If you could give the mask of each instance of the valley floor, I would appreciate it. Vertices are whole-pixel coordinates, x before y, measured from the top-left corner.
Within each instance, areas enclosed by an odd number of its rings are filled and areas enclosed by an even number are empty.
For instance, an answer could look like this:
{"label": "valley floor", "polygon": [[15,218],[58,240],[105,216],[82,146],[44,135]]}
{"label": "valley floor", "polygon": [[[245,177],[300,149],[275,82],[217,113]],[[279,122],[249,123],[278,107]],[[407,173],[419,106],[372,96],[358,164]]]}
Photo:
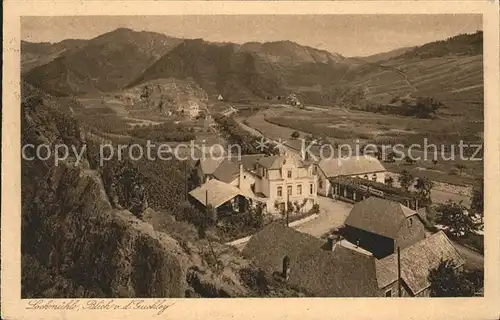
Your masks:
{"label": "valley floor", "polygon": [[[449,163],[442,161],[437,165],[432,165],[431,161],[426,161],[422,160],[412,165],[407,165],[386,163],[384,164],[390,173],[397,180],[398,173],[404,170],[409,170],[413,175],[427,177],[435,182],[436,186],[433,188],[431,196],[434,202],[445,202],[449,200],[456,202],[462,201],[465,206],[470,205],[471,186],[474,182],[475,176],[482,174],[482,162],[474,161],[450,161]],[[280,105],[278,109],[261,111],[256,114],[248,118],[240,117],[237,120],[241,127],[251,134],[257,136],[264,136],[268,139],[277,141],[279,139],[290,141],[291,132],[299,131],[301,138],[311,133],[290,128],[272,123],[266,120],[268,117],[283,114],[292,114],[296,111],[298,115],[302,112],[293,107],[288,107]],[[357,112],[352,113],[346,109],[341,111],[333,111],[333,113],[338,114],[340,119],[344,118],[340,114],[345,114],[351,123],[354,131],[356,127],[356,122]],[[459,175],[450,175],[448,172],[454,168],[458,163],[463,163],[466,167],[463,174]],[[317,113],[325,112],[325,107],[316,106],[311,108]],[[423,152],[416,150],[412,150],[412,156],[420,156]],[[347,139],[338,139],[331,137],[340,143],[346,143]],[[315,118],[310,118],[312,127],[316,120]],[[364,118],[357,120],[362,127]],[[297,151],[288,147],[289,151],[297,153]],[[378,116],[374,113],[372,117]],[[440,125],[436,123],[436,128]],[[317,121],[321,121],[319,117]]]}

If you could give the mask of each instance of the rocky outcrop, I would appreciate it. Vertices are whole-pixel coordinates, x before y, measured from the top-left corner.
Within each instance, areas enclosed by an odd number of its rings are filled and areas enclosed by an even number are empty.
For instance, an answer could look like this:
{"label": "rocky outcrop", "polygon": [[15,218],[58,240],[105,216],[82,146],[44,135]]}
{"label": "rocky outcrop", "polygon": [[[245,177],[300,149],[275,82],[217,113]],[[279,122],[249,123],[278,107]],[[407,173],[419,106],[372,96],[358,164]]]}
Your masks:
{"label": "rocky outcrop", "polygon": [[[216,243],[209,243],[211,251],[206,248],[207,242],[183,238],[182,232],[173,236],[155,229],[152,224],[136,217],[130,211],[114,208],[110,203],[99,172],[91,169],[86,158],[78,165],[70,158],[55,165],[49,160],[22,160],[22,298],[65,297],[132,297],[241,296],[250,295],[249,289],[242,285],[237,273],[239,264],[249,265],[235,250]],[[83,146],[86,138],[75,125],[72,119],[57,112],[48,102],[41,99],[33,99],[23,104],[23,143],[54,145],[63,142]],[[217,263],[210,263],[207,252],[216,255]],[[157,214],[153,209],[147,209],[148,216]]]}

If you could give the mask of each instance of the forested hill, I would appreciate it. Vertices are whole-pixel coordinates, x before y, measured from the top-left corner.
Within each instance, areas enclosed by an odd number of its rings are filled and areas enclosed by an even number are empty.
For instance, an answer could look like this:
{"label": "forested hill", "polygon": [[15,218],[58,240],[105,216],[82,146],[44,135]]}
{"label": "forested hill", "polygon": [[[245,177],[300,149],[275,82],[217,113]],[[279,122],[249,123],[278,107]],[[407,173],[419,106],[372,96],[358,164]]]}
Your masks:
{"label": "forested hill", "polygon": [[424,59],[436,57],[441,57],[449,55],[468,55],[472,56],[484,53],[483,52],[483,31],[477,31],[476,33],[470,34],[462,34],[443,40],[429,43],[419,46],[396,57],[391,59]]}

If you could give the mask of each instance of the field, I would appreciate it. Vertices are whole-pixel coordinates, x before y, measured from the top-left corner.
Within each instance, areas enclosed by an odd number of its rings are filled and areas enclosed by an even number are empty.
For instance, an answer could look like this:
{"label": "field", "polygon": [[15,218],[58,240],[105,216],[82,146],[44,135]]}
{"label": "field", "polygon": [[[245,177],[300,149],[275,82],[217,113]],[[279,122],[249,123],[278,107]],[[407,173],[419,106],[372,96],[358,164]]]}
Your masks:
{"label": "field", "polygon": [[474,56],[450,56],[426,59],[406,60],[391,60],[378,64],[379,68],[375,68],[365,76],[357,77],[350,82],[350,86],[363,89],[367,99],[375,103],[388,104],[393,97],[403,97],[409,95],[414,97],[421,96],[430,96],[442,101],[447,107],[439,112],[446,114],[468,116],[476,120],[482,119],[483,115],[483,55]]}
{"label": "field", "polygon": [[78,98],[79,108],[74,108],[74,115],[97,133],[101,133],[109,137],[122,138],[126,141],[132,138],[136,138],[140,140],[148,139],[154,141],[165,143],[170,143],[174,146],[180,142],[194,140],[196,144],[204,144],[208,145],[219,142],[218,135],[209,127],[209,123],[202,119],[189,119],[185,117],[173,115],[170,116],[156,112],[141,105],[128,105],[123,102],[112,95],[105,95],[101,96],[87,96]]}
{"label": "field", "polygon": [[[411,153],[413,157],[426,158],[407,165],[402,160],[384,164],[390,171],[399,172],[406,170],[410,171],[415,175],[428,177],[433,180],[460,185],[472,184],[477,177],[483,174],[483,162],[460,159],[457,154],[453,160],[448,160],[451,156],[449,152],[453,144],[455,153],[459,153],[459,144],[461,139],[466,143],[482,143],[483,123],[459,117],[444,116],[438,119],[420,119],[400,116],[384,115],[367,112],[347,110],[339,108],[310,108],[306,110],[289,107],[279,107],[260,112],[243,120],[249,126],[257,130],[267,137],[276,140],[280,138],[291,142],[291,133],[297,130],[302,138],[311,135],[317,137],[323,137],[331,143],[346,144],[355,150],[356,146],[362,147],[366,143],[373,143],[379,145],[392,145],[403,144],[399,150],[407,151],[406,147],[417,143],[421,148],[413,147]],[[437,147],[437,162],[433,162],[434,149],[430,145],[434,143]],[[477,148],[463,149],[470,151],[463,154],[469,156]],[[426,149],[425,139],[427,139],[427,156],[422,152]]]}

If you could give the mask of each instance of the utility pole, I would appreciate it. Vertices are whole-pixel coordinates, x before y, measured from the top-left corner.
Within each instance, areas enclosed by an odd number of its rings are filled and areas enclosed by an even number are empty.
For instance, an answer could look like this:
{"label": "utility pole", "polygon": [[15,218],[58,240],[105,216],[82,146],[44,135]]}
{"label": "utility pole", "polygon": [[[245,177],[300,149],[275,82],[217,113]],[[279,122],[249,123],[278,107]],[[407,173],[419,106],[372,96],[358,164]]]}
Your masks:
{"label": "utility pole", "polygon": [[400,248],[398,245],[397,250],[397,255],[398,279],[398,297],[400,297],[402,296],[401,279],[401,270],[400,253]]}
{"label": "utility pole", "polygon": [[[208,226],[209,212],[208,207],[209,209],[208,196],[208,190],[206,190],[206,200],[205,213],[205,217],[201,219],[203,219],[204,228]],[[219,262],[216,255],[211,243],[210,237],[208,235],[205,230],[205,236],[208,242],[210,250],[213,256],[217,267],[219,266]],[[212,210],[216,210],[216,208],[212,208]]]}
{"label": "utility pole", "polygon": [[189,160],[185,160],[184,172],[185,184],[185,191],[184,196],[185,200],[187,200],[188,188],[188,184],[187,173],[188,169],[187,162]]}
{"label": "utility pole", "polygon": [[289,197],[288,186],[287,188],[287,200],[285,208],[286,210],[286,224],[287,228],[289,224],[289,207],[288,209],[289,203]]}

